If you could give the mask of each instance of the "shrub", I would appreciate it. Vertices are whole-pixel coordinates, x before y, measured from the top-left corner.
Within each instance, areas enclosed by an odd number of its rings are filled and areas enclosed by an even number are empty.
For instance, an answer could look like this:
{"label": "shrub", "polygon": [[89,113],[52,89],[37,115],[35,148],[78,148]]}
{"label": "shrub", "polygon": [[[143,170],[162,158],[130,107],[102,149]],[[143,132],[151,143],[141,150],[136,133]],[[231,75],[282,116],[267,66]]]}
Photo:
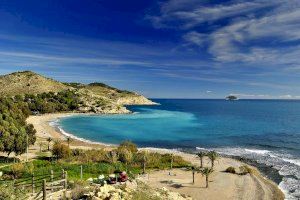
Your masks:
{"label": "shrub", "polygon": [[70,184],[71,189],[72,187],[71,193],[72,199],[82,199],[83,195],[87,192],[88,192],[88,189],[86,189],[87,183],[84,181],[78,181],[74,182],[74,184]]}
{"label": "shrub", "polygon": [[0,187],[0,200],[12,200],[21,199],[25,199],[24,196],[24,195],[26,192],[18,188],[13,188],[15,187],[11,184],[5,185],[6,184],[1,184]]}
{"label": "shrub", "polygon": [[52,148],[52,153],[57,159],[66,158],[70,156],[71,154],[71,149],[66,145],[59,142],[55,142]]}
{"label": "shrub", "polygon": [[108,151],[110,152],[106,153],[106,160],[110,163],[116,163],[118,160],[118,155],[116,151]]}
{"label": "shrub", "polygon": [[72,157],[69,158],[69,160],[74,161],[81,162],[79,163],[96,162],[103,162],[103,161],[107,162],[107,158],[106,156],[107,152],[102,149],[97,150],[93,149],[91,150],[87,150],[73,149],[72,152]]}
{"label": "shrub", "polygon": [[234,167],[228,167],[225,171],[225,172],[235,174],[236,172]]}
{"label": "shrub", "polygon": [[21,163],[15,163],[17,164],[13,164],[11,167],[11,174],[15,177],[13,178],[17,178],[21,176],[24,172],[24,165]]}
{"label": "shrub", "polygon": [[25,169],[26,173],[31,174],[31,176],[34,172],[34,164],[32,162],[28,162],[27,164],[26,162]]}
{"label": "shrub", "polygon": [[119,160],[124,163],[126,163],[126,165],[132,162],[133,156],[133,154],[130,150],[126,149],[121,149],[121,151],[119,153]]}
{"label": "shrub", "polygon": [[122,151],[122,149],[126,149],[130,151],[132,153],[137,153],[138,150],[136,145],[130,141],[125,141],[121,143],[118,148],[117,151]]}
{"label": "shrub", "polygon": [[246,165],[241,166],[239,167],[240,171],[240,174],[243,175],[249,174],[253,174],[254,170],[253,172],[253,169]]}

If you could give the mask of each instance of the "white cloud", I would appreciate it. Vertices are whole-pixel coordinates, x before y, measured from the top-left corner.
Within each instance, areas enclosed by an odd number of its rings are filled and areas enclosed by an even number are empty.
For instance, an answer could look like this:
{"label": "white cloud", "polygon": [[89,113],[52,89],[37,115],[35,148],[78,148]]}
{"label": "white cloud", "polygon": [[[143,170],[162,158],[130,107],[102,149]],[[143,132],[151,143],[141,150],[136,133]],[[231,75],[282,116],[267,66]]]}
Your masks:
{"label": "white cloud", "polygon": [[295,96],[288,94],[276,96],[267,94],[253,94],[237,93],[232,93],[228,95],[230,95],[237,96],[238,98],[253,99],[300,99],[300,96],[295,95]]}
{"label": "white cloud", "polygon": [[[188,31],[181,36],[186,43],[196,45],[202,48],[207,48],[207,52],[211,54],[214,60],[220,62],[235,62],[254,63],[262,65],[280,65],[284,67],[299,65],[300,47],[296,43],[300,41],[300,1],[296,0],[281,0],[273,1],[265,0],[243,1],[234,0],[224,3],[211,5],[204,1],[201,2],[193,0],[171,0],[161,4],[160,15],[154,16],[156,27],[162,28],[167,27],[182,29]],[[202,33],[197,27],[205,23],[214,29]],[[221,25],[217,24],[219,20],[225,20],[225,24]]]}
{"label": "white cloud", "polygon": [[180,28],[184,29],[188,29],[196,26],[202,23],[207,22],[213,22],[221,19],[240,16],[241,15],[245,15],[251,12],[259,9],[273,6],[279,3],[280,1],[257,0],[250,2],[239,2],[233,1],[229,3],[216,5],[207,5],[204,1],[186,0],[171,0],[162,4],[160,10],[161,12],[159,16],[153,16],[150,18],[153,22],[154,26],[158,28],[171,26],[172,22],[175,20],[182,21]]}
{"label": "white cloud", "polygon": [[236,96],[240,98],[271,98],[272,96],[268,94],[253,94],[237,93],[232,93],[228,95],[231,95]]}
{"label": "white cloud", "polygon": [[202,46],[203,44],[206,40],[207,39],[206,34],[199,33],[195,31],[190,31],[192,32],[189,32],[184,35],[183,34],[183,39],[187,41],[189,43],[196,44],[194,45]]}

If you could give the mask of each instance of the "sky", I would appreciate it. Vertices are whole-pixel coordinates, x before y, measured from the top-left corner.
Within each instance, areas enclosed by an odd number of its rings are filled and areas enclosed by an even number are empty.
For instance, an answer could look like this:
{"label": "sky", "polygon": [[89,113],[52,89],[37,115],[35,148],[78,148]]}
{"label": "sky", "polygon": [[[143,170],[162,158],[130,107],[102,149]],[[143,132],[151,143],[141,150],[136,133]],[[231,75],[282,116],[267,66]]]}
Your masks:
{"label": "sky", "polygon": [[70,82],[102,82],[123,89],[132,90],[153,98],[223,98],[230,94],[245,98],[273,98],[296,99],[300,98],[300,0],[254,0],[250,1],[236,0],[225,1],[207,0],[125,0],[0,0],[0,75],[16,71],[31,70],[61,81]]}

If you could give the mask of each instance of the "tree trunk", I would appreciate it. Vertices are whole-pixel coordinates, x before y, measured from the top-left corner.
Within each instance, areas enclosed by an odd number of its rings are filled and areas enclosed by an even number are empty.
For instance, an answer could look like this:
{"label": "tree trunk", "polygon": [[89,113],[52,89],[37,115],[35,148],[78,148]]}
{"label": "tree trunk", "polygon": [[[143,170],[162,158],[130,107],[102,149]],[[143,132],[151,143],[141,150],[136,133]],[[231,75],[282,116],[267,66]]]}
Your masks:
{"label": "tree trunk", "polygon": [[208,188],[208,175],[206,175],[206,188]]}
{"label": "tree trunk", "polygon": [[144,161],[143,163],[143,174],[145,174],[146,167],[146,163]]}
{"label": "tree trunk", "polygon": [[214,161],[212,159],[211,163],[211,167],[213,170],[214,166]]}
{"label": "tree trunk", "polygon": [[50,142],[48,142],[48,151],[50,151]]}
{"label": "tree trunk", "polygon": [[200,163],[200,167],[203,168],[203,158],[201,156]]}
{"label": "tree trunk", "polygon": [[193,185],[195,181],[194,175],[195,177],[195,172],[194,169],[192,173],[193,175]]}

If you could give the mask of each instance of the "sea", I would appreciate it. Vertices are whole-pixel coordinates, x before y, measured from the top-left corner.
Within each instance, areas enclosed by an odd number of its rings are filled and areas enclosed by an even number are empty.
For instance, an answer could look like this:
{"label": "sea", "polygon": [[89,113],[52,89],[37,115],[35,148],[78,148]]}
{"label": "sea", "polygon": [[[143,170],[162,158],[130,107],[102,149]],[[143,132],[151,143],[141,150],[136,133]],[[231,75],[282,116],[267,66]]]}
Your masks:
{"label": "sea", "polygon": [[56,126],[65,134],[84,140],[109,144],[118,144],[125,140],[129,140],[141,147],[161,148],[191,152],[215,150],[223,155],[242,158],[264,169],[265,175],[277,183],[288,199],[300,199],[300,101],[294,100],[244,100],[232,101],[208,99],[152,99],[160,105],[146,106],[127,106],[134,114],[106,115],[79,115],[62,118],[52,124]]}

